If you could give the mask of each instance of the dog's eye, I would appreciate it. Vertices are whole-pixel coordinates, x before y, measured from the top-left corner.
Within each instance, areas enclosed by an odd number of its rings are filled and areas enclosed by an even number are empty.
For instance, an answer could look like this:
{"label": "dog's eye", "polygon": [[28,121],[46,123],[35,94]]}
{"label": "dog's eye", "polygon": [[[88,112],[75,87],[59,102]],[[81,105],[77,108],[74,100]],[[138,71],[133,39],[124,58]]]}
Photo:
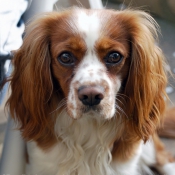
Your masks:
{"label": "dog's eye", "polygon": [[105,59],[106,63],[106,64],[111,65],[120,63],[122,61],[123,57],[120,53],[116,52],[112,52],[108,54]]}
{"label": "dog's eye", "polygon": [[58,57],[58,61],[62,64],[66,66],[70,66],[74,65],[75,59],[75,58],[72,53],[66,52],[61,53]]}

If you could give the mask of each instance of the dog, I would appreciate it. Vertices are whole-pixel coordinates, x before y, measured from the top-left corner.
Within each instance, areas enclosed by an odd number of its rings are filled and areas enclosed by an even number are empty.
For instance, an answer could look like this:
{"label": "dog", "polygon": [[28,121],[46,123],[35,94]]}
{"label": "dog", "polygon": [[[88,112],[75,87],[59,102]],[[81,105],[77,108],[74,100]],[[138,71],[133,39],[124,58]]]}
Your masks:
{"label": "dog", "polygon": [[168,156],[156,134],[157,127],[161,124],[165,109],[165,99],[167,95],[165,91],[167,80],[164,57],[162,51],[156,44],[158,26],[154,19],[148,14],[142,11],[129,9],[121,11],[107,10],[90,10],[79,8],[73,8],[59,13],[53,12],[42,15],[28,25],[26,30],[23,44],[20,49],[15,52],[13,61],[14,71],[9,79],[12,92],[7,102],[12,118],[17,122],[22,135],[27,144],[26,174],[49,175],[140,175],[145,171],[151,173],[148,167],[155,167],[161,174],[174,175],[175,164],[173,159]]}

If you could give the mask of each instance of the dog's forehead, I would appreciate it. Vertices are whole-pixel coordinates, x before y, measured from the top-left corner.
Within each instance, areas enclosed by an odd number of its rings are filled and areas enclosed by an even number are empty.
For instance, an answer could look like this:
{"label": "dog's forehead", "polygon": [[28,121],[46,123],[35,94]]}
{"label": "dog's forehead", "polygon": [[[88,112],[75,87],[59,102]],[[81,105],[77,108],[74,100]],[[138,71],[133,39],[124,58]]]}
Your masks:
{"label": "dog's forehead", "polygon": [[77,22],[77,27],[79,31],[83,34],[83,37],[86,43],[88,49],[92,49],[94,45],[94,43],[98,40],[101,27],[100,20],[98,16],[97,17],[97,13],[90,13],[88,14],[83,11],[82,11],[76,16],[78,17]]}
{"label": "dog's forehead", "polygon": [[98,10],[76,10],[74,18],[75,16],[74,22],[75,20],[75,26],[77,27],[73,28],[78,31],[84,40],[86,44],[88,50],[89,49],[93,49],[96,42],[99,39],[103,29],[103,25],[105,25],[106,21],[106,17],[102,11]]}

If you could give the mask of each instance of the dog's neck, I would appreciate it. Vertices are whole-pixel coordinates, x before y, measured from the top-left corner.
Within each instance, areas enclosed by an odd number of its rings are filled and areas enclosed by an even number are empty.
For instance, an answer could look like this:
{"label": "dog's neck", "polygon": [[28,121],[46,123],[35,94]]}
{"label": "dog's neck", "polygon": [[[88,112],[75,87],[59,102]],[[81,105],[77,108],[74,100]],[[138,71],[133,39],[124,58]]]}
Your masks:
{"label": "dog's neck", "polygon": [[[107,120],[102,119],[101,116],[95,115],[91,115],[87,114],[76,120],[69,117],[67,113],[64,111],[57,116],[57,120],[55,124],[55,132],[57,135],[57,143],[49,149],[45,150],[44,151],[33,142],[29,142],[27,146],[29,154],[29,162],[31,162],[28,167],[29,171],[27,172],[42,172],[42,175],[52,174],[61,175],[65,174],[72,175],[82,174],[85,175],[94,175],[98,174],[103,175],[109,174],[108,175],[122,174],[123,170],[120,163],[116,164],[116,161],[113,156],[112,150],[114,141],[119,140],[119,137],[123,135],[124,130],[121,128],[125,128],[124,125],[120,117]],[[131,161],[126,161],[126,165],[129,166],[129,172],[133,172],[130,174],[135,174],[135,168],[132,167],[138,159],[139,155],[134,152],[135,158]],[[118,153],[116,157],[119,157]]]}
{"label": "dog's neck", "polygon": [[[71,173],[78,167],[78,174],[85,174],[85,172],[92,171],[86,174],[91,174],[93,171],[93,174],[102,174],[100,175],[107,174],[111,174],[112,169],[110,169],[111,154],[112,144],[116,136],[117,131],[116,127],[117,123],[113,120],[105,121],[104,119],[100,119],[100,116],[97,115],[93,116],[89,114],[86,115],[81,118],[76,120],[72,119],[68,116],[66,112],[58,116],[55,129],[59,140],[63,140],[59,144],[60,149],[63,151],[59,157],[61,168],[60,173],[65,174],[64,169],[69,166]],[[91,170],[89,169],[91,166]]]}

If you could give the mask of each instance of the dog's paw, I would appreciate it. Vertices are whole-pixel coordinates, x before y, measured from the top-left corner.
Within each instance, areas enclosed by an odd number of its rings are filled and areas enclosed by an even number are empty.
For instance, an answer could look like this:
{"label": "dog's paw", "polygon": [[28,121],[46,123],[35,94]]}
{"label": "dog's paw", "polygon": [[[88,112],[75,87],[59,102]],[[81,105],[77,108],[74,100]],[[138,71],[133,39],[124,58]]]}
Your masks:
{"label": "dog's paw", "polygon": [[158,170],[163,174],[161,175],[175,175],[175,162],[171,163],[168,163],[163,166],[159,167],[158,166]]}

